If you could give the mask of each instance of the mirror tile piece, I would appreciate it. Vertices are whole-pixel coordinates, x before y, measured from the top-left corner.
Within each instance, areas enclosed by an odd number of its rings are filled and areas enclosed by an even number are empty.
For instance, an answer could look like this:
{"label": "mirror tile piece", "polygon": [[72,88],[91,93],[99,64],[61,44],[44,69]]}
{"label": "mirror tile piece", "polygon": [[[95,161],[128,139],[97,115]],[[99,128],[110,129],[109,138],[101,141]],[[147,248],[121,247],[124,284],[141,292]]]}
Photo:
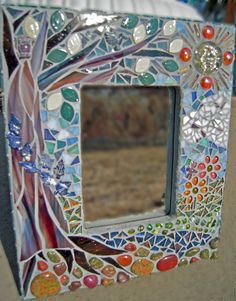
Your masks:
{"label": "mirror tile piece", "polygon": [[[1,55],[3,68],[5,129],[8,146],[7,150],[10,176],[12,212],[8,216],[13,218],[17,242],[12,241],[12,247],[17,246],[17,258],[20,281],[19,291],[24,299],[44,297],[79,289],[83,287],[93,288],[99,285],[107,286],[117,282],[123,283],[134,277],[168,270],[193,263],[201,259],[216,259],[218,255],[219,236],[226,167],[232,80],[232,68],[235,52],[233,48],[235,31],[233,27],[136,15],[114,14],[110,15],[99,12],[82,12],[66,9],[55,9],[5,5],[1,7]],[[122,222],[111,226],[87,228],[84,216],[84,208],[82,166],[83,157],[81,147],[81,90],[84,85],[120,86],[171,87],[180,89],[179,135],[174,135],[172,151],[176,156],[173,175],[167,185],[167,192],[175,195],[175,207],[171,214],[162,218],[155,216],[138,221]]]}

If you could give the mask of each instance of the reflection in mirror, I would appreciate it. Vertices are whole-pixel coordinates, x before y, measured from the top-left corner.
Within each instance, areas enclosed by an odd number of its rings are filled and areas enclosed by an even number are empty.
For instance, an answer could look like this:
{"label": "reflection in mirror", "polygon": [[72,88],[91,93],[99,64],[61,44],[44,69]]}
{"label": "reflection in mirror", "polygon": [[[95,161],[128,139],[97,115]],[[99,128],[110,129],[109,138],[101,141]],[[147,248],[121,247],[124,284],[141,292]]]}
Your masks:
{"label": "reflection in mirror", "polygon": [[171,119],[173,100],[170,96],[170,90],[165,87],[120,87],[92,86],[86,86],[81,89],[81,136],[82,158],[82,190],[85,221],[95,221],[103,219],[111,219],[153,212],[157,212],[157,216],[165,215],[165,206],[167,201],[165,197],[167,176],[167,163],[172,164],[167,148],[168,142],[172,138],[173,126]]}

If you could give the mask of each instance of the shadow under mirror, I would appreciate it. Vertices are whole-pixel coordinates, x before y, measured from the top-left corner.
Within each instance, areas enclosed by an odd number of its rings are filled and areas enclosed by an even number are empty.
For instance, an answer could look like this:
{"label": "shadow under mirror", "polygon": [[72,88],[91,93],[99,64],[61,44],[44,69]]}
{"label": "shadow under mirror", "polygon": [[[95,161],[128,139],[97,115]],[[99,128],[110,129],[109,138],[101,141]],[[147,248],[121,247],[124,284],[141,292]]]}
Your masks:
{"label": "shadow under mirror", "polygon": [[82,190],[85,221],[94,222],[94,221],[139,216],[141,220],[143,214],[154,213],[156,217],[166,215],[166,207],[170,208],[171,197],[170,193],[166,192],[167,183],[171,183],[173,159],[173,153],[172,149],[174,136],[175,97],[174,88],[160,87],[130,87],[120,86],[116,87],[98,86],[84,86],[81,90],[81,136],[82,158]]}

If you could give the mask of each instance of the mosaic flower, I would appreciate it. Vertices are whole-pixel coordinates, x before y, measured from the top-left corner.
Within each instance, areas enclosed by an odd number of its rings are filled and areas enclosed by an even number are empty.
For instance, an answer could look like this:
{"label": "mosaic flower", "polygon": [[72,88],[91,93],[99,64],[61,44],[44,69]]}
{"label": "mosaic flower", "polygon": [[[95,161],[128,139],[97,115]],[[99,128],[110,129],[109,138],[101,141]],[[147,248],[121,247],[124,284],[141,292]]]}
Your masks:
{"label": "mosaic flower", "polygon": [[200,202],[203,200],[205,194],[207,193],[208,189],[206,185],[206,180],[204,179],[200,179],[196,176],[192,178],[192,181],[190,181],[186,182],[185,187],[184,195],[186,198],[187,203],[190,205],[195,199]]}
{"label": "mosaic flower", "polygon": [[[179,51],[179,58],[187,67],[184,72],[185,75],[182,80],[192,88],[196,88],[200,85],[203,90],[208,90],[215,86],[219,90],[220,84],[227,88],[228,88],[228,84],[225,78],[229,79],[231,72],[229,69],[229,65],[231,65],[234,57],[232,52],[225,49],[224,42],[229,38],[227,34],[222,34],[219,29],[209,25],[203,27],[194,25],[194,26],[188,24],[186,28],[189,36],[188,43],[190,45],[186,45]],[[195,68],[194,76],[192,76],[193,72]],[[198,44],[196,48],[196,40]],[[220,35],[221,38],[216,38]]]}
{"label": "mosaic flower", "polygon": [[217,178],[217,173],[220,169],[221,171],[221,166],[219,163],[219,158],[217,155],[212,158],[210,156],[206,156],[205,158],[205,162],[202,162],[198,164],[198,168],[200,172],[199,171],[199,176],[200,178],[204,178],[207,176],[209,176],[213,180]]}

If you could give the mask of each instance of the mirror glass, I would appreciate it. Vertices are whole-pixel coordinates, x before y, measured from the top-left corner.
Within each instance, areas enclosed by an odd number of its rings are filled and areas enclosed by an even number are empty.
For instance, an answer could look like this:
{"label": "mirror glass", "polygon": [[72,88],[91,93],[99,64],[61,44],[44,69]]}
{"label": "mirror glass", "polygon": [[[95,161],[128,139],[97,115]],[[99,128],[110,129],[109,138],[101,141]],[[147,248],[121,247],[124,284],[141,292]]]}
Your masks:
{"label": "mirror glass", "polygon": [[84,86],[81,90],[81,137],[82,159],[82,192],[85,221],[94,221],[106,219],[111,219],[157,212],[157,216],[165,215],[166,197],[166,185],[169,165],[172,161],[168,147],[172,138],[173,126],[172,118],[173,112],[173,102],[169,88],[163,87],[130,87]]}

